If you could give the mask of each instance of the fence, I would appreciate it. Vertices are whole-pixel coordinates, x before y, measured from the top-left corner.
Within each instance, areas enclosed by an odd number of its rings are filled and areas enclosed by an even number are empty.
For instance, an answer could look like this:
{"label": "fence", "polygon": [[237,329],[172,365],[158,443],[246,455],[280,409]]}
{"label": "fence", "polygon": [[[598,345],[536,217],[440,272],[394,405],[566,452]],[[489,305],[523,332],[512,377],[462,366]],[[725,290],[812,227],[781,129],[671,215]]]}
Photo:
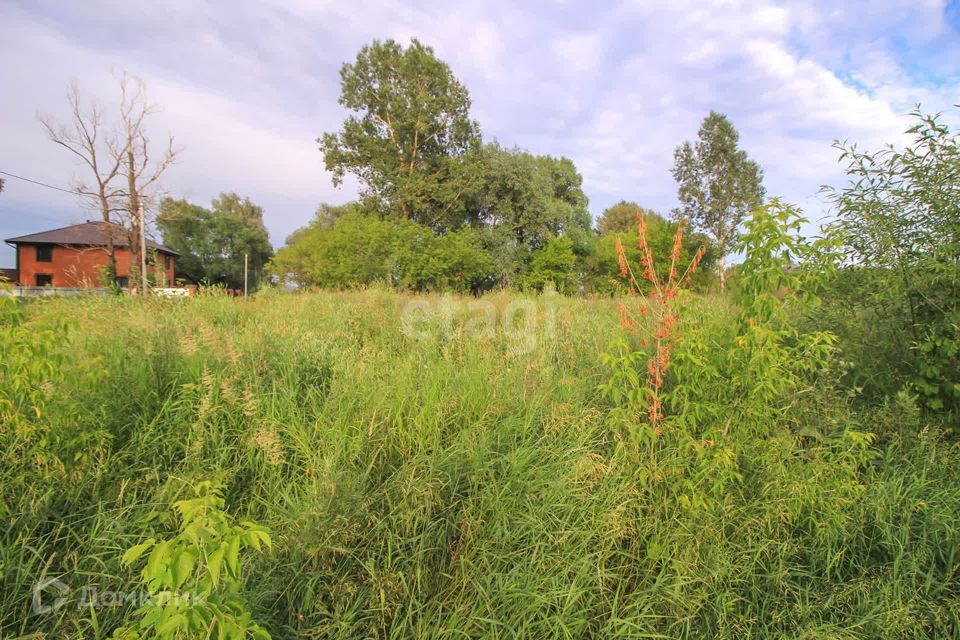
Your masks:
{"label": "fence", "polygon": [[99,295],[107,295],[110,289],[104,288],[59,287],[14,286],[9,293],[5,291],[0,291],[0,295],[12,295],[15,297],[35,297],[58,296]]}
{"label": "fence", "polygon": [[[65,287],[58,287],[14,286],[7,290],[0,288],[0,296],[29,297],[68,296],[93,295],[105,295],[112,293],[110,289],[101,287],[97,288]],[[185,287],[187,288],[160,288],[150,289],[153,294],[166,297],[187,297],[193,295],[195,288]]]}

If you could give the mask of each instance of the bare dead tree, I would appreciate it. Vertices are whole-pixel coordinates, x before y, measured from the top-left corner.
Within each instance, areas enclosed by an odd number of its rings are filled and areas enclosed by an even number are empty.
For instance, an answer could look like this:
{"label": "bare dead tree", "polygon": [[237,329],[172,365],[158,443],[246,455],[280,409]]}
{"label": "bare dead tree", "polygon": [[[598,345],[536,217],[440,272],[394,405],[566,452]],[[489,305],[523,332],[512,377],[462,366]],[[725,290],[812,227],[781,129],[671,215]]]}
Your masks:
{"label": "bare dead tree", "polygon": [[116,138],[111,148],[113,160],[117,163],[126,186],[123,191],[125,227],[128,231],[132,265],[138,265],[141,279],[145,280],[145,270],[140,266],[144,258],[141,241],[145,232],[146,214],[154,203],[158,181],[169,166],[175,162],[178,152],[174,147],[173,137],[169,136],[158,157],[151,157],[150,140],[146,127],[147,118],[159,111],[159,106],[148,100],[144,83],[141,79],[123,73],[118,79],[121,94],[119,127],[121,135]]}
{"label": "bare dead tree", "polygon": [[88,169],[92,184],[82,180],[73,189],[86,202],[97,209],[104,225],[111,273],[116,274],[115,242],[112,224],[119,224],[125,231],[131,254],[131,275],[145,276],[145,270],[139,266],[142,261],[141,228],[146,226],[146,216],[155,198],[157,184],[165,170],[175,161],[177,153],[171,136],[157,158],[152,157],[146,126],[149,117],[159,111],[159,106],[148,101],[143,81],[124,72],[117,76],[120,92],[119,109],[115,117],[108,120],[103,107],[95,101],[85,108],[77,83],[72,83],[67,96],[72,116],[68,124],[60,124],[48,116],[38,116],[51,140],[72,153]]}
{"label": "bare dead tree", "polygon": [[85,181],[78,182],[73,189],[86,204],[98,210],[107,239],[106,249],[111,277],[116,275],[116,262],[112,224],[118,211],[120,191],[113,185],[120,176],[120,161],[113,152],[117,142],[117,130],[105,121],[103,109],[98,103],[92,103],[85,109],[83,105],[78,85],[74,81],[67,94],[71,115],[69,124],[60,124],[50,116],[42,115],[38,116],[50,140],[69,151],[88,168],[92,184]]}

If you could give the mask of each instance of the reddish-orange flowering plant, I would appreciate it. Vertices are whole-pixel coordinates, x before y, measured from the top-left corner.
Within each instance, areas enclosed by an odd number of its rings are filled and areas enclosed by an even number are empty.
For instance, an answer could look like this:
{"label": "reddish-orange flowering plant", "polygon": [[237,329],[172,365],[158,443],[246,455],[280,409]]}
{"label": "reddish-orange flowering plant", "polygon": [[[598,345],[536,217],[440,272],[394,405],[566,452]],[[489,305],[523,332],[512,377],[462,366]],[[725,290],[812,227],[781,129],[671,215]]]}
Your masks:
{"label": "reddish-orange flowering plant", "polygon": [[626,285],[630,297],[639,300],[627,302],[621,299],[618,305],[620,325],[632,336],[638,336],[638,314],[646,318],[650,327],[648,336],[641,336],[640,345],[642,354],[647,356],[643,389],[646,421],[653,436],[660,436],[663,428],[663,386],[671,360],[671,353],[678,338],[679,310],[676,300],[678,292],[691,282],[691,277],[697,270],[705,251],[702,245],[683,270],[680,261],[684,237],[685,221],[679,224],[673,238],[669,267],[663,274],[659,273],[647,237],[647,225],[642,213],[637,216],[638,230],[638,248],[640,252],[640,275],[638,279],[619,238],[615,241],[620,274]]}

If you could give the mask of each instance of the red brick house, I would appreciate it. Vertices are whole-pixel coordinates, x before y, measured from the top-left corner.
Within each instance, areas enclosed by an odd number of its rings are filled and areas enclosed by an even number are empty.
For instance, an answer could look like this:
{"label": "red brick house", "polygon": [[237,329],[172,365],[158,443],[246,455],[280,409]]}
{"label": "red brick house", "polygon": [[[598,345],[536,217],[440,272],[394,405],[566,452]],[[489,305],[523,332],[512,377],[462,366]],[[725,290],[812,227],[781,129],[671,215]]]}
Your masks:
{"label": "red brick house", "polygon": [[[89,221],[83,224],[7,239],[6,243],[16,249],[16,284],[22,286],[87,287],[105,287],[103,276],[109,264],[107,248],[108,230],[113,236],[117,284],[122,287],[135,286],[131,274],[131,253],[126,229],[118,225]],[[170,286],[174,281],[174,262],[178,253],[153,241],[147,240],[148,273],[158,286]]]}

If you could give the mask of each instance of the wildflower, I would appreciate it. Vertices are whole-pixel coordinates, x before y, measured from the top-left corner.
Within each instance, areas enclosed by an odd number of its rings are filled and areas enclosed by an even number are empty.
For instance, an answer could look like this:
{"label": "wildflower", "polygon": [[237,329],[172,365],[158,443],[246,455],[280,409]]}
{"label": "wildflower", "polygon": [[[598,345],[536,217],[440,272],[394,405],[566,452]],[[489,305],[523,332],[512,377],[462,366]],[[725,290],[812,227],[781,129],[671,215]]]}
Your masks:
{"label": "wildflower", "polygon": [[619,321],[622,327],[626,330],[634,333],[635,329],[633,321],[630,319],[625,306],[621,300],[618,304]]}
{"label": "wildflower", "polygon": [[647,244],[646,236],[647,230],[647,226],[642,211],[639,211],[637,215],[638,231],[638,248],[645,249]]}
{"label": "wildflower", "polygon": [[[642,278],[652,285],[647,295],[640,289],[627,260],[620,238],[616,239],[616,249],[621,276],[629,281],[629,296],[642,295],[645,299],[639,309],[641,315],[652,318],[654,324],[655,350],[646,363],[646,388],[649,401],[647,419],[655,436],[661,434],[663,417],[662,394],[665,373],[670,366],[673,343],[681,338],[674,332],[680,317],[672,305],[682,284],[691,284],[690,274],[695,272],[704,255],[704,247],[699,247],[685,271],[680,272],[680,260],[686,223],[682,222],[675,232],[670,255],[671,262],[665,283],[657,277],[655,264],[647,236],[648,227],[641,210],[637,215],[637,247],[640,251],[639,263],[642,268]],[[618,307],[621,326],[636,336],[636,324],[628,315],[625,305],[621,302]],[[649,345],[649,339],[645,336],[640,343],[645,350]]]}
{"label": "wildflower", "polygon": [[627,278],[628,274],[628,267],[622,243],[618,235],[615,246],[622,278]]}

